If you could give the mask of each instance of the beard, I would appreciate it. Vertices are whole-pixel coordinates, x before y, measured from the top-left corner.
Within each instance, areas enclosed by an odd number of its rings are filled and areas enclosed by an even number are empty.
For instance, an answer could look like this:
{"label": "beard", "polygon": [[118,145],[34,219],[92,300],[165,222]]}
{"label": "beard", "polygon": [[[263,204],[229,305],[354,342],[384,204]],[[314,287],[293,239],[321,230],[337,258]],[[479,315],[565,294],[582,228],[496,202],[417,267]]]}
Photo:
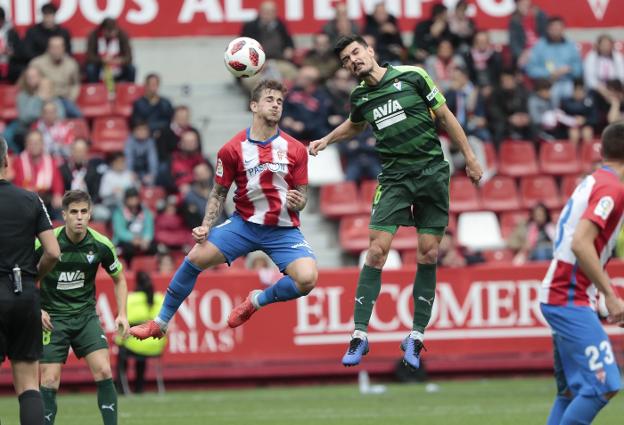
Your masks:
{"label": "beard", "polygon": [[368,66],[364,64],[356,71],[354,71],[354,76],[360,80],[364,79],[365,78],[370,75],[373,69],[373,68],[372,64]]}

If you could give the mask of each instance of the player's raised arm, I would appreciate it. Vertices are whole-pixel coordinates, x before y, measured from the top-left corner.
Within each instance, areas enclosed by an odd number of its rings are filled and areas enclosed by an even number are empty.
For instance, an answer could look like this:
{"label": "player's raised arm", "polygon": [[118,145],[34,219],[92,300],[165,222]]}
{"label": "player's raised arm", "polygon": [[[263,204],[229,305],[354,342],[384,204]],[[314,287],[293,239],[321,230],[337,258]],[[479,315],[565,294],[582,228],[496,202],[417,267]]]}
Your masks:
{"label": "player's raised arm", "polygon": [[347,119],[339,126],[327,135],[321,139],[311,142],[309,146],[309,151],[311,155],[315,156],[329,145],[344,140],[351,140],[365,129],[367,125],[366,121],[356,123],[350,120],[352,119]]}

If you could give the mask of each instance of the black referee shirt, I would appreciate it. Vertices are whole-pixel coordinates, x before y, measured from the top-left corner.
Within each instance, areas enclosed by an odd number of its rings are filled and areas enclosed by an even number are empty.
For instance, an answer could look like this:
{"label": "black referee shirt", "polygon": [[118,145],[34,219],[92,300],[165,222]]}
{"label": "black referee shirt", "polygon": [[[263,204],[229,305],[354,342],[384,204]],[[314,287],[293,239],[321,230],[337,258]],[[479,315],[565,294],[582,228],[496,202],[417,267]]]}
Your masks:
{"label": "black referee shirt", "polygon": [[16,263],[21,268],[23,276],[35,277],[37,273],[37,265],[34,247],[36,236],[43,231],[52,229],[52,224],[45,206],[37,194],[16,187],[7,181],[0,179],[0,278],[10,275]]}

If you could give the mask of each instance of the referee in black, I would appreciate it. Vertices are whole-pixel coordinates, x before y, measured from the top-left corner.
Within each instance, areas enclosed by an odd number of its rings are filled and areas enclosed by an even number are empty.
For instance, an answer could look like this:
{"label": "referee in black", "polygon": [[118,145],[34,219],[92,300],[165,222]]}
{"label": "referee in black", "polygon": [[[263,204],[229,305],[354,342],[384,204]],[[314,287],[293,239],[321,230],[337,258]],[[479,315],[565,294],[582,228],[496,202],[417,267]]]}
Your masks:
{"label": "referee in black", "polygon": [[[7,142],[0,136],[0,364],[7,356],[11,362],[15,390],[20,402],[20,425],[44,425],[43,405],[39,390],[38,361],[42,353],[42,330],[39,291],[35,283],[53,268],[60,257],[60,248],[52,229],[52,225],[46,209],[37,194],[15,187],[5,179],[8,165]],[[34,249],[35,238],[39,239],[45,252],[37,264]]]}

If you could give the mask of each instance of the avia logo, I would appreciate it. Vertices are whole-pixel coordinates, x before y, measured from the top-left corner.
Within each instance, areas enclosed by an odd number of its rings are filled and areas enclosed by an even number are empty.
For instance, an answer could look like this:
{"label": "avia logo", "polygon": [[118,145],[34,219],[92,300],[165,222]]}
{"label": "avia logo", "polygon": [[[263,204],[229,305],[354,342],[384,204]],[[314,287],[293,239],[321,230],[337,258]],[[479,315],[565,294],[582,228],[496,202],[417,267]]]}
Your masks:
{"label": "avia logo", "polygon": [[84,286],[85,274],[81,271],[71,271],[67,272],[61,272],[58,279],[57,286],[57,290],[67,290],[76,289]]}
{"label": "avia logo", "polygon": [[589,5],[594,15],[597,20],[602,20],[604,16],[610,0],[588,0]]}
{"label": "avia logo", "polygon": [[380,130],[384,128],[388,127],[398,122],[402,121],[406,119],[406,115],[400,103],[396,100],[389,99],[386,104],[378,107],[374,108],[373,113],[373,118],[378,129]]}

